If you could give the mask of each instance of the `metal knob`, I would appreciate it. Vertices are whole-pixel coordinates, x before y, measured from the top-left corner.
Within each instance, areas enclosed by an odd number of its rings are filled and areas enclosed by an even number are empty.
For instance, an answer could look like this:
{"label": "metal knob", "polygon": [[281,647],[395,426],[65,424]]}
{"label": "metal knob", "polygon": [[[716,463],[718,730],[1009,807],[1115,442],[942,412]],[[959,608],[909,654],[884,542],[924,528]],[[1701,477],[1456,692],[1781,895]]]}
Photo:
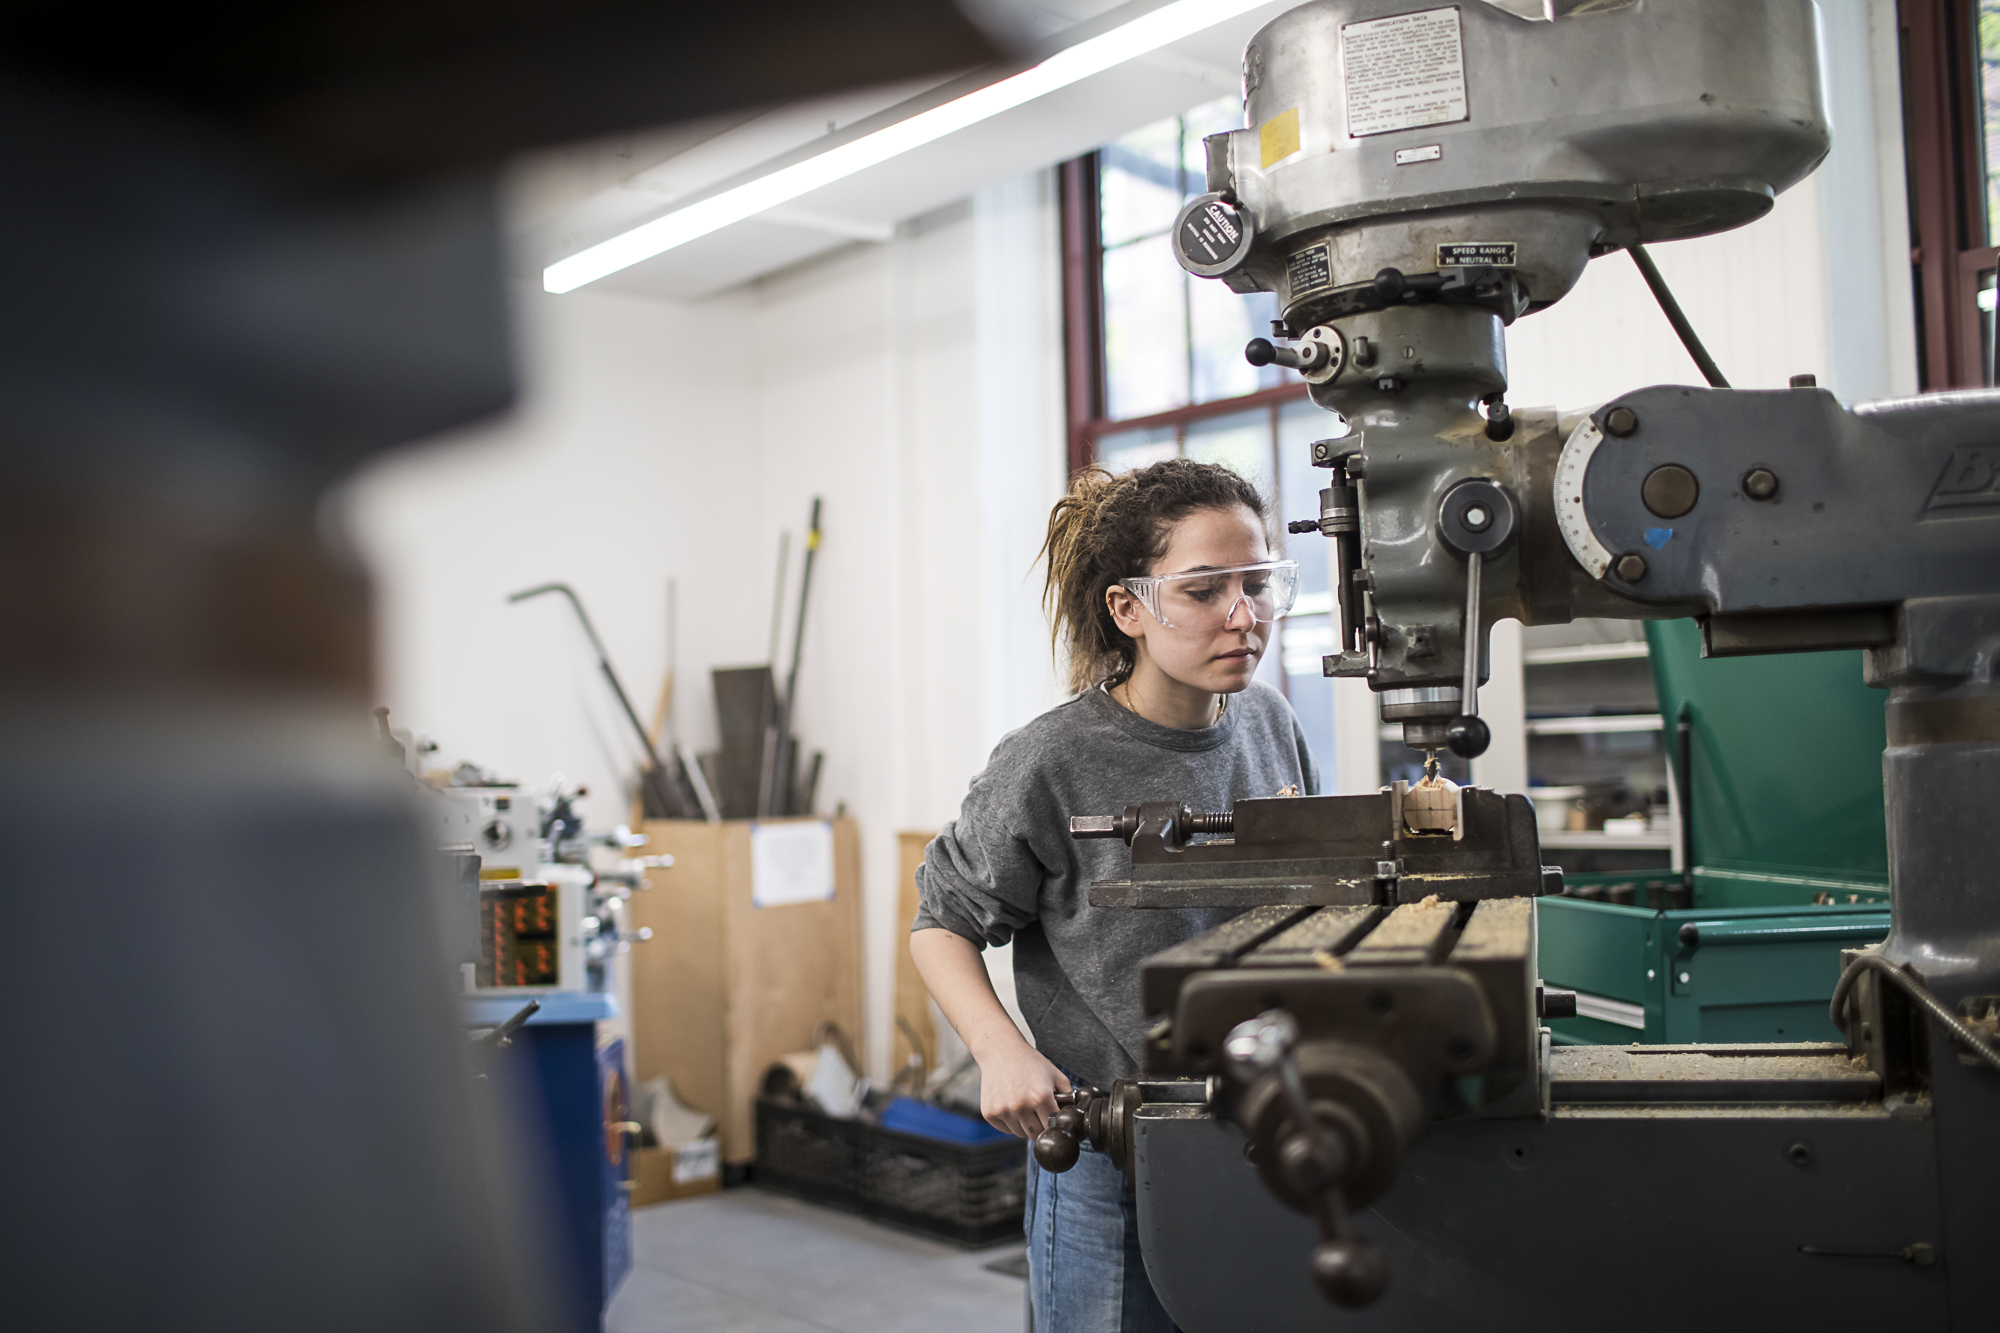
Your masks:
{"label": "metal knob", "polygon": [[1314,1249],[1311,1262],[1314,1283],[1324,1297],[1343,1308],[1358,1309],[1374,1304],[1386,1288],[1388,1272],[1379,1250],[1364,1238],[1353,1237],[1320,1242]]}
{"label": "metal knob", "polygon": [[1078,1162],[1083,1143],[1087,1138],[1095,1140],[1090,1128],[1092,1104],[1105,1095],[1098,1090],[1087,1085],[1054,1094],[1059,1109],[1033,1141],[1033,1150],[1037,1163],[1045,1170],[1057,1173],[1066,1172]]}
{"label": "metal knob", "polygon": [[1068,1171],[1084,1151],[1084,1114],[1073,1106],[1053,1114],[1045,1130],[1034,1137],[1034,1158],[1042,1167],[1042,1171]]}

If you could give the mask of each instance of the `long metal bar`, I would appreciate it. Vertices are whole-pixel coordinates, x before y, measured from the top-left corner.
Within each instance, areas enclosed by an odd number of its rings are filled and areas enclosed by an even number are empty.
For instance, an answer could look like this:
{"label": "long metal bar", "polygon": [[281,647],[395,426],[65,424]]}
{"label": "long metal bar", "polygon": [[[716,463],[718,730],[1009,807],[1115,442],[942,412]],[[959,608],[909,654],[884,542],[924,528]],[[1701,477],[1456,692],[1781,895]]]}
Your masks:
{"label": "long metal bar", "polygon": [[670,578],[668,582],[667,617],[668,641],[668,688],[665,734],[668,748],[674,753],[680,777],[694,794],[702,816],[708,822],[719,822],[722,818],[718,803],[692,750],[679,736],[677,725],[677,700],[678,638],[677,581]]}
{"label": "long metal bar", "polygon": [[790,813],[792,783],[790,774],[794,759],[790,734],[803,646],[806,613],[813,570],[821,540],[821,497],[814,497],[806,541],[791,659],[782,698],[778,701],[774,743],[767,748],[773,759],[764,772],[759,801],[759,817]]}
{"label": "long metal bar", "polygon": [[[776,683],[764,697],[760,725],[763,741],[760,751],[757,814],[762,817],[781,812],[773,810],[775,784],[771,776],[780,757],[778,737]],[[768,655],[771,676],[775,682],[783,618],[783,596],[787,580],[789,553],[789,530],[781,530],[771,620]]]}
{"label": "long metal bar", "polygon": [[1468,555],[1467,594],[1464,628],[1464,667],[1460,705],[1461,716],[1478,717],[1477,692],[1480,674],[1480,614],[1483,556],[1475,551]]}
{"label": "long metal bar", "polygon": [[598,659],[598,665],[649,761],[640,773],[641,780],[652,793],[664,813],[675,816],[685,814],[683,803],[666,780],[667,771],[649,734],[630,701],[600,639],[577,594],[567,583],[556,582],[533,587],[510,595],[506,600],[512,604],[550,593],[557,593],[565,597],[572,607]]}
{"label": "long metal bar", "polygon": [[775,670],[779,652],[783,606],[783,594],[787,583],[789,550],[789,530],[781,530],[779,541],[769,640],[768,659]]}
{"label": "long metal bar", "polygon": [[1719,368],[1704,346],[1643,245],[1635,244],[1628,248],[1632,258],[1677,335],[1711,387],[1720,388],[1730,387]]}

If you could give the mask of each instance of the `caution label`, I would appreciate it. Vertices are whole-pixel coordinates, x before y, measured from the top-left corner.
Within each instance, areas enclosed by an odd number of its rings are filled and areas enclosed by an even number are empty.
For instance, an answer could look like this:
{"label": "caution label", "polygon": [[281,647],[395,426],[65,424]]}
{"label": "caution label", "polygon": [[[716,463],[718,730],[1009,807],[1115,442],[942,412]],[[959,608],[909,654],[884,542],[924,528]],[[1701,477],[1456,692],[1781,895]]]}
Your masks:
{"label": "caution label", "polygon": [[1437,268],[1454,267],[1515,267],[1517,263],[1517,242],[1481,242],[1440,244],[1436,248],[1436,264]]}
{"label": "caution label", "polygon": [[1348,135],[1356,138],[1410,128],[1469,120],[1458,8],[1451,6],[1343,25],[1341,39]]}
{"label": "caution label", "polygon": [[1242,241],[1243,229],[1240,220],[1232,210],[1218,200],[1213,200],[1188,213],[1181,224],[1179,235],[1180,249],[1187,260],[1202,266],[1212,266],[1224,263],[1233,258]]}
{"label": "caution label", "polygon": [[1286,267],[1288,295],[1295,301],[1300,295],[1333,286],[1329,247],[1321,244],[1289,256]]}

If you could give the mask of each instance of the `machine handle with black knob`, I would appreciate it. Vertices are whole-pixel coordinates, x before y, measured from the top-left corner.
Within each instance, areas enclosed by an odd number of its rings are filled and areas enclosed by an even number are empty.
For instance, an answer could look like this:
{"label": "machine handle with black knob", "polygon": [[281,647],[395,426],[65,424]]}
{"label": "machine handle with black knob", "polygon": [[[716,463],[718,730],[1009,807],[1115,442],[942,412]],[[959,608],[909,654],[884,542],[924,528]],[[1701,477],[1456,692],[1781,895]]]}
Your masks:
{"label": "machine handle with black knob", "polygon": [[1093,1123],[1093,1115],[1101,1122],[1106,1100],[1103,1092],[1086,1084],[1054,1094],[1059,1109],[1033,1141],[1033,1150],[1037,1163],[1045,1170],[1057,1173],[1065,1172],[1075,1165],[1086,1140],[1101,1150],[1101,1124]]}
{"label": "machine handle with black knob", "polygon": [[1309,1199],[1320,1238],[1311,1255],[1311,1273],[1316,1287],[1327,1300],[1345,1309],[1359,1309],[1374,1304],[1387,1286],[1387,1268],[1378,1249],[1354,1229],[1344,1187],[1355,1165],[1340,1137],[1328,1131],[1308,1095],[1294,1056],[1300,1033],[1296,1018],[1284,1009],[1273,1009],[1236,1025],[1225,1042],[1225,1065],[1233,1079],[1246,1083],[1275,1073],[1292,1127],[1278,1147],[1279,1167],[1293,1188]]}
{"label": "machine handle with black knob", "polygon": [[1482,577],[1485,560],[1506,550],[1514,542],[1519,526],[1519,508],[1508,490],[1491,479],[1474,477],[1461,480],[1447,491],[1438,508],[1438,535],[1445,548],[1467,560],[1466,600],[1463,624],[1463,666],[1460,715],[1452,719],[1445,734],[1450,751],[1468,760],[1484,754],[1491,742],[1491,729],[1478,715],[1477,691],[1481,675],[1482,613]]}
{"label": "machine handle with black knob", "polygon": [[1274,364],[1288,368],[1303,371],[1318,370],[1328,364],[1332,355],[1323,344],[1310,341],[1302,342],[1291,348],[1282,347],[1265,338],[1254,338],[1246,344],[1244,356],[1249,365],[1260,367]]}

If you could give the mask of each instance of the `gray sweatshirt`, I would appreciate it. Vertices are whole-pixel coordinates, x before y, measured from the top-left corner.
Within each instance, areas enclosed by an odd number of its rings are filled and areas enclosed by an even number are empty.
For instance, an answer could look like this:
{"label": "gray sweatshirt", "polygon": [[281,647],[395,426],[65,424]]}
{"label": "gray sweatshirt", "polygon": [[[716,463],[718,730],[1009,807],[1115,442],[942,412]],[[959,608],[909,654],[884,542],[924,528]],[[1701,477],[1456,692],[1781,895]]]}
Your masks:
{"label": "gray sweatshirt", "polygon": [[1073,841],[1066,830],[1072,815],[1115,814],[1132,802],[1176,800],[1198,811],[1228,809],[1236,799],[1275,796],[1288,785],[1317,795],[1320,778],[1291,706],[1274,688],[1254,683],[1232,698],[1216,726],[1192,731],[1165,727],[1133,714],[1099,690],[1089,690],[1003,738],[964,799],[960,813],[929,846],[917,876],[921,904],[912,929],[945,928],[983,947],[1014,942],[1013,963],[1019,1002],[1042,1054],[1074,1076],[1101,1087],[1138,1072],[1144,1042],[1137,967],[1142,959],[1230,918],[1236,910],[1095,908],[1087,904],[1091,881],[1127,877],[1130,850],[1116,839]]}

